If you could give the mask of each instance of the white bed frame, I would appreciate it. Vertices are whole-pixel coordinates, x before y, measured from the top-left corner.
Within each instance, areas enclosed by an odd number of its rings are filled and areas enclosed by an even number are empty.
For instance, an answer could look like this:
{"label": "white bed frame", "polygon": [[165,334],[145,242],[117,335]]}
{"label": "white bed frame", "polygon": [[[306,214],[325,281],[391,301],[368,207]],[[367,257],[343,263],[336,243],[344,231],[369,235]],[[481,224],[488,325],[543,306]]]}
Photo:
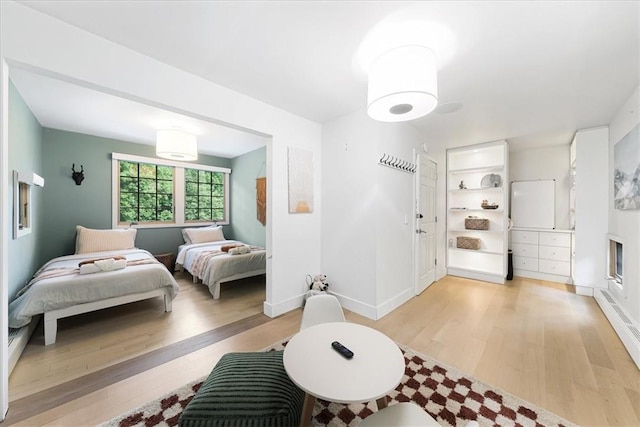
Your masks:
{"label": "white bed frame", "polygon": [[79,314],[96,311],[102,309],[162,296],[164,300],[164,312],[172,312],[172,299],[168,288],[163,288],[141,293],[131,294],[98,301],[80,304],[73,306],[50,311],[44,313],[44,331],[45,345],[54,344],[56,340],[57,328],[57,320],[63,318]]}
{"label": "white bed frame", "polygon": [[[226,277],[216,282],[214,282],[212,286],[213,290],[213,299],[216,300],[220,298],[220,284],[236,280],[255,276],[263,274],[266,274],[266,269],[258,269],[236,274],[231,276]],[[196,276],[192,275],[193,283],[199,283],[200,281]],[[180,264],[180,271],[185,271],[184,267]]]}

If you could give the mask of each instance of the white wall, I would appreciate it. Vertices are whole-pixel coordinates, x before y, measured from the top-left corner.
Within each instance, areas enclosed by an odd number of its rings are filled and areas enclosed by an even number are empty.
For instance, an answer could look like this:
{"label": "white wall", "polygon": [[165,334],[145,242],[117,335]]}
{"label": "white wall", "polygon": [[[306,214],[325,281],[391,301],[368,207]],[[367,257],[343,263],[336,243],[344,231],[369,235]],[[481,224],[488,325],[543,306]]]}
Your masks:
{"label": "white wall", "polygon": [[414,197],[414,175],[379,165],[378,161],[384,153],[413,162],[414,151],[423,144],[415,128],[408,124],[376,122],[368,117],[365,111],[358,111],[323,124],[322,156],[325,160],[322,178],[323,213],[322,218],[322,272],[328,276],[331,291],[337,295],[346,308],[371,318],[379,318],[414,295],[413,263]]}
{"label": "white wall", "polygon": [[570,165],[570,141],[567,141],[567,145],[509,152],[509,181],[539,180],[556,179],[555,191],[555,229],[570,229],[569,213]]}
{"label": "white wall", "polygon": [[588,295],[593,295],[593,288],[606,288],[606,254],[605,239],[607,231],[608,211],[607,207],[609,190],[607,185],[608,177],[608,153],[609,130],[607,126],[594,128],[577,130],[575,137],[575,164],[576,170],[575,183],[575,213],[574,282],[577,294]]}
{"label": "white wall", "polygon": [[624,246],[624,263],[623,268],[624,284],[627,289],[626,299],[616,294],[617,299],[634,318],[636,322],[640,322],[640,261],[640,214],[640,210],[618,210],[614,208],[613,196],[614,146],[631,130],[640,123],[640,88],[637,88],[617,113],[610,124],[609,145],[609,233],[623,237],[625,241]]}
{"label": "white wall", "polygon": [[[273,138],[267,147],[268,180],[267,247],[269,259],[267,263],[267,299],[264,313],[274,316],[300,306],[304,289],[300,285],[307,273],[320,270],[320,231],[322,204],[320,196],[321,153],[320,149],[321,129],[319,125],[140,54],[16,3],[3,1],[1,19],[2,52],[10,66],[19,66],[99,90],[185,114],[253,131]],[[289,215],[287,200],[287,146],[296,146],[313,152],[315,208],[314,214]]]}

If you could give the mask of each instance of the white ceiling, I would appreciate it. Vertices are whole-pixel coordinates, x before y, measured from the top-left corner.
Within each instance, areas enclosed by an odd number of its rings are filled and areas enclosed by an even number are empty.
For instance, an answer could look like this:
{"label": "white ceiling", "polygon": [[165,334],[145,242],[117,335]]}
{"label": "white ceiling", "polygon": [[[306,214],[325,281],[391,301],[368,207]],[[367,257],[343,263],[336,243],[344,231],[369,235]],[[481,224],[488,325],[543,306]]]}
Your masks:
{"label": "white ceiling", "polygon": [[[460,110],[446,114],[436,112],[412,122],[423,134],[427,145],[455,146],[506,138],[514,149],[569,143],[575,130],[607,124],[640,82],[640,3],[636,1],[556,1],[485,2],[319,1],[23,1],[28,6],[97,35],[267,103],[320,123],[366,107],[366,76],[355,61],[360,47],[381,25],[409,20],[425,20],[433,23],[422,27],[442,26],[450,30],[454,43],[447,48],[439,47],[439,95],[441,104],[452,102],[463,104]],[[159,111],[93,92],[91,100],[84,100],[80,90],[63,83],[40,86],[35,77],[20,73],[14,83],[43,125],[62,128],[81,121],[86,128],[81,132],[99,134],[101,123],[118,124],[118,138],[151,143],[154,129],[150,118]],[[75,90],[64,105],[59,91]],[[251,145],[256,137],[251,135],[242,142]],[[132,117],[145,117],[147,121],[134,121]],[[198,121],[191,126],[203,126],[208,123]],[[87,112],[86,104],[97,106]],[[431,43],[442,43],[442,36]]]}

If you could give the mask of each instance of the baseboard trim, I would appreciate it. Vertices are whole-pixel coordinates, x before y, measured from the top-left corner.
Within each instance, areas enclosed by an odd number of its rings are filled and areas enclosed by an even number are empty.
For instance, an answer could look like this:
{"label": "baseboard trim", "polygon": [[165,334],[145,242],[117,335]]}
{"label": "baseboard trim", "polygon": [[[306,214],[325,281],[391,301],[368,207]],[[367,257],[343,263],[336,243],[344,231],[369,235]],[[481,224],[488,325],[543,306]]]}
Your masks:
{"label": "baseboard trim", "polygon": [[612,326],[639,370],[640,370],[640,324],[632,317],[628,313],[607,290],[601,289],[594,289],[594,298]]}
{"label": "baseboard trim", "polygon": [[467,278],[477,280],[499,284],[505,284],[505,276],[476,271],[453,267],[449,267],[447,271],[448,271],[448,275]]}
{"label": "baseboard trim", "polygon": [[[413,288],[405,290],[384,302],[376,306],[364,303],[336,292],[329,293],[337,297],[343,308],[376,321],[380,319],[405,303],[415,296]],[[297,296],[276,304],[271,304],[265,301],[263,304],[263,313],[267,316],[272,318],[296,309],[303,306],[304,295]]]}
{"label": "baseboard trim", "polygon": [[335,292],[330,292],[337,297],[341,304],[343,308],[366,317],[370,319],[376,320],[377,310],[375,306],[368,304],[362,302]]}
{"label": "baseboard trim", "polygon": [[415,296],[415,291],[412,289],[407,289],[402,292],[391,298],[385,302],[377,306],[377,316],[375,320],[379,320],[380,319],[405,303]]}
{"label": "baseboard trim", "polygon": [[558,275],[547,273],[518,269],[514,269],[514,275],[516,276],[536,279],[549,281],[566,284],[573,284],[572,278],[567,276]]}
{"label": "baseboard trim", "polygon": [[42,316],[38,315],[39,316],[34,316],[29,324],[21,328],[18,333],[14,338],[8,348],[9,360],[8,359],[9,375],[10,375],[26,346]]}
{"label": "baseboard trim", "polygon": [[584,296],[594,296],[594,288],[590,287],[581,286],[575,285],[575,290],[576,294]]}
{"label": "baseboard trim", "polygon": [[280,302],[276,304],[272,304],[265,301],[263,304],[263,312],[267,317],[273,318],[291,311],[296,309],[302,307],[304,299],[304,295],[302,294]]}

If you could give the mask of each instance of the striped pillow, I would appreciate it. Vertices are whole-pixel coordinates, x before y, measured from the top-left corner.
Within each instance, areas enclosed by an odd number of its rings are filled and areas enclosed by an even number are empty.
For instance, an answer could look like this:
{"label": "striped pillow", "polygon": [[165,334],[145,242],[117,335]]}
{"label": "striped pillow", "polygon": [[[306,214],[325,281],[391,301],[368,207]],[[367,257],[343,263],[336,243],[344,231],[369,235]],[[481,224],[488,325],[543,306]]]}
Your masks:
{"label": "striped pillow", "polygon": [[131,249],[135,247],[135,241],[137,229],[127,229],[103,230],[91,229],[80,226],[77,226],[76,245],[76,254],[81,254],[85,253],[115,250]]}
{"label": "striped pillow", "polygon": [[183,427],[259,427],[296,426],[300,424],[305,393],[292,382],[283,366],[283,351],[228,353],[222,356],[208,377],[202,384],[179,418],[178,426]]}

